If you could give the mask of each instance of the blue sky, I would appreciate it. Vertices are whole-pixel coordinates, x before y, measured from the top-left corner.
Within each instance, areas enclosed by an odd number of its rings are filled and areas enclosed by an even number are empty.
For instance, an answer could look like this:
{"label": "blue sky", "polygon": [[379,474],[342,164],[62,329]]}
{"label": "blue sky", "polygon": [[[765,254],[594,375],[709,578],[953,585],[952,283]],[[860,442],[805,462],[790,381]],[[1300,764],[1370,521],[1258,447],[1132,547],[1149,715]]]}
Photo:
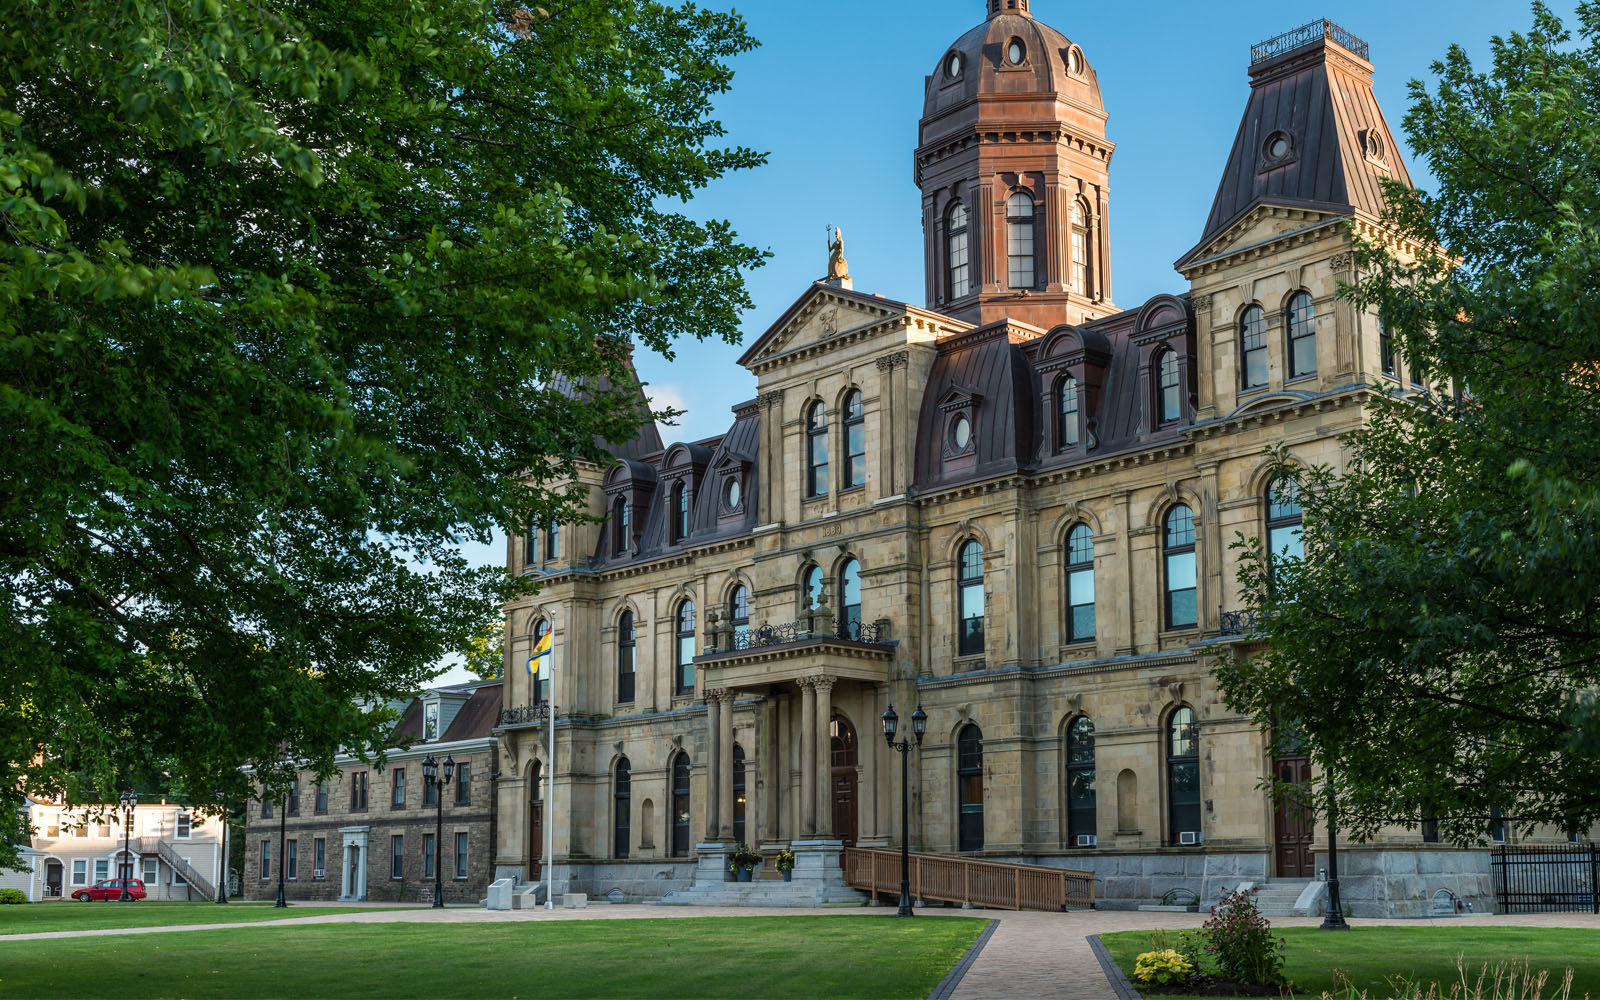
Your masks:
{"label": "blue sky", "polygon": [[[743,318],[744,343],[752,343],[825,268],[824,227],[830,222],[844,228],[846,254],[856,289],[921,304],[923,288],[919,193],[911,171],[925,80],[951,41],[985,18],[985,0],[759,0],[752,4],[705,3],[742,13],[762,47],[736,60],[734,88],[718,105],[730,142],[769,152],[768,165],[715,182],[687,207],[693,217],[729,219],[743,240],[773,253],[770,262],[747,277],[755,307]],[[1032,0],[1033,14],[1080,45],[1097,74],[1109,115],[1108,136],[1117,146],[1111,165],[1110,212],[1112,290],[1119,307],[1135,307],[1154,294],[1187,290],[1170,265],[1197,240],[1247,99],[1249,46],[1324,15],[1369,42],[1379,102],[1402,144],[1407,80],[1423,77],[1452,42],[1462,43],[1479,66],[1488,64],[1488,38],[1529,27],[1528,3],[1431,0],[1206,4]],[[730,407],[755,395],[754,378],[734,363],[744,348],[717,342],[686,342],[672,362],[643,351],[635,359],[653,402],[687,410],[676,426],[661,428],[665,441],[695,440],[724,432],[731,422]],[[469,557],[488,565],[504,561],[504,543],[468,548]],[[1407,153],[1413,183],[1430,188],[1432,176]],[[1572,0],[1553,0],[1551,9],[1572,25]]]}

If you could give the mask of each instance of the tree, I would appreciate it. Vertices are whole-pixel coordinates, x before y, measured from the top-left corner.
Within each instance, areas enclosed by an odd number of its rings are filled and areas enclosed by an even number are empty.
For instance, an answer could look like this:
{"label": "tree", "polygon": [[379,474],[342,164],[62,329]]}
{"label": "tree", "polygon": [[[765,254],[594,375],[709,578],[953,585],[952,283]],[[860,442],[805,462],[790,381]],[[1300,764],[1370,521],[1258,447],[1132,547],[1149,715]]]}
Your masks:
{"label": "tree", "polygon": [[193,802],[247,794],[237,768],[251,764],[270,787],[287,782],[291,760],[326,768],[340,747],[378,751],[392,721],[369,706],[413,692],[521,583],[464,564],[458,541],[581,514],[560,484],[605,441],[629,441],[643,415],[628,340],[667,354],[681,336],[736,340],[745,271],[765,259],[721,221],[693,221],[681,208],[700,186],[764,159],[746,148],[723,148],[711,102],[730,85],[729,59],[755,45],[740,17],[648,0],[570,0],[531,10],[489,0],[24,0],[0,46],[0,360],[0,650],[0,806],[16,805],[23,790],[91,802],[163,769]]}
{"label": "tree", "polygon": [[1357,243],[1359,281],[1341,291],[1361,309],[1376,307],[1399,346],[1409,394],[1373,396],[1369,424],[1349,441],[1345,469],[1301,469],[1280,453],[1280,470],[1301,480],[1305,561],[1270,560],[1258,542],[1249,543],[1241,577],[1267,647],[1218,670],[1230,704],[1267,726],[1292,721],[1317,764],[1332,774],[1341,825],[1363,837],[1384,823],[1435,820],[1447,840],[1483,840],[1499,813],[1524,828],[1540,822],[1575,831],[1600,820],[1600,727],[1593,696],[1600,687],[1600,281],[1600,117],[1600,5],[1587,1],[1578,7],[1579,43],[1543,5],[1534,5],[1532,30],[1492,41],[1492,68],[1480,72],[1457,46],[1434,66],[1435,88],[1413,80],[1405,131],[1438,180],[1434,194],[1388,186],[1387,240]]}
{"label": "tree", "polygon": [[497,616],[486,620],[472,637],[462,652],[467,670],[485,680],[499,679],[504,675],[504,620]]}

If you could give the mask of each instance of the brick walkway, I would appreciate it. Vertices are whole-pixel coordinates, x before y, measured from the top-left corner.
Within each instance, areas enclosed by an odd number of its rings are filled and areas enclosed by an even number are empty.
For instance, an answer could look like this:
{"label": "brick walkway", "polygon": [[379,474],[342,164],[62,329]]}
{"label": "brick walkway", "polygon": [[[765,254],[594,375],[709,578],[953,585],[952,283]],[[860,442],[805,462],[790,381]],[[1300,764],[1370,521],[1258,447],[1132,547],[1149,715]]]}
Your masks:
{"label": "brick walkway", "polygon": [[[1193,928],[1205,919],[1201,914],[1147,913],[1128,911],[1087,911],[1060,913],[946,909],[932,906],[917,909],[919,919],[967,916],[998,919],[1000,924],[952,994],[952,1000],[1006,1000],[1021,996],[1059,1000],[1115,1000],[1115,995],[1088,943],[1088,936],[1124,930]],[[479,923],[562,920],[666,919],[686,917],[856,915],[885,916],[887,909],[871,908],[825,910],[716,907],[671,907],[640,905],[598,905],[581,910],[490,911],[475,907],[432,909],[375,908],[361,912],[267,921],[0,935],[0,943],[57,938],[321,924],[405,922]],[[1509,916],[1482,915],[1438,920],[1357,920],[1356,925],[1444,926],[1487,925],[1566,927],[1600,930],[1600,917],[1584,914],[1530,914]],[[1318,918],[1274,918],[1275,927],[1317,925]]]}

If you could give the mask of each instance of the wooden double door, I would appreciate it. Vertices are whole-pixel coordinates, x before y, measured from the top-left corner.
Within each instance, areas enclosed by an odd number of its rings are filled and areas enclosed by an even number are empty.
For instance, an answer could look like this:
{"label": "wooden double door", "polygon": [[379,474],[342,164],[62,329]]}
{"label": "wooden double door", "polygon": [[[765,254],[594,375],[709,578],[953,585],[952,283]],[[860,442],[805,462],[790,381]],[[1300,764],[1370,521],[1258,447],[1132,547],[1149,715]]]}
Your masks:
{"label": "wooden double door", "polygon": [[[1304,810],[1294,803],[1285,801],[1278,804],[1275,816],[1275,876],[1283,878],[1311,878],[1315,876],[1313,849],[1314,826],[1311,819]],[[1305,785],[1310,781],[1310,762],[1305,758],[1284,758],[1276,761],[1275,770],[1278,780],[1286,784]]]}

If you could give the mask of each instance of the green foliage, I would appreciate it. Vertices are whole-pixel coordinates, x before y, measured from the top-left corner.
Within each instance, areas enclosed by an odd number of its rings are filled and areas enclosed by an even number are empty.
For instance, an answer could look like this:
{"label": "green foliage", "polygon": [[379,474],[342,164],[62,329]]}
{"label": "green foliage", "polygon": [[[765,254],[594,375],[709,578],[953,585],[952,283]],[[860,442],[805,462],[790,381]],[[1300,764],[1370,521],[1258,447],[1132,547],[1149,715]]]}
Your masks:
{"label": "green foliage", "polygon": [[729,857],[729,872],[735,872],[740,869],[753,870],[762,860],[761,854],[753,850],[744,843],[738,843]]}
{"label": "green foliage", "polygon": [[23,904],[27,903],[27,899],[26,895],[22,890],[13,888],[0,888],[0,905]]}
{"label": "green foliage", "polygon": [[486,620],[482,626],[471,638],[462,653],[465,661],[464,665],[467,670],[479,677],[487,680],[502,677],[504,670],[504,637],[505,621],[497,615]]}
{"label": "green foliage", "polygon": [[795,856],[793,850],[785,847],[779,851],[775,861],[775,868],[780,872],[793,870],[795,866]]}
{"label": "green foliage", "polygon": [[[578,0],[529,11],[498,0],[250,0],[20,0],[0,41],[0,493],[0,814],[11,815],[22,794],[100,801],[163,772],[196,805],[246,798],[241,764],[279,788],[290,779],[289,757],[326,770],[339,749],[378,753],[392,718],[371,706],[408,695],[508,597],[529,585],[465,564],[456,545],[533,522],[582,519],[558,483],[605,441],[629,440],[641,415],[625,337],[664,353],[682,335],[736,340],[744,271],[764,259],[721,222],[690,220],[681,203],[723,173],[758,165],[760,153],[724,147],[711,102],[731,84],[730,58],[755,45],[739,16],[649,0]],[[10,835],[0,837],[0,862],[13,861]]]}
{"label": "green foliage", "polygon": [[1132,977],[1135,981],[1150,985],[1172,985],[1184,983],[1195,974],[1195,967],[1189,959],[1174,949],[1159,950],[1138,954]]}
{"label": "green foliage", "polygon": [[1367,427],[1348,442],[1345,469],[1303,468],[1279,453],[1280,470],[1301,480],[1306,559],[1268,566],[1260,543],[1247,543],[1240,579],[1266,647],[1217,671],[1230,704],[1308,751],[1335,788],[1314,791],[1305,804],[1338,813],[1341,828],[1362,839],[1387,823],[1434,818],[1450,841],[1483,841],[1496,806],[1516,825],[1583,829],[1600,817],[1600,504],[1600,187],[1600,4],[1579,4],[1577,42],[1543,6],[1534,5],[1532,30],[1492,40],[1492,65],[1480,71],[1457,46],[1434,66],[1434,87],[1413,80],[1405,131],[1439,181],[1433,194],[1388,185],[1390,239],[1357,242],[1358,282],[1341,290],[1360,310],[1377,309],[1396,338],[1411,391],[1373,397]]}
{"label": "green foliage", "polygon": [[1285,940],[1273,936],[1269,920],[1259,914],[1252,890],[1247,892],[1234,891],[1225,894],[1201,929],[1204,948],[1223,978],[1255,986],[1280,986],[1286,983],[1283,973]]}

